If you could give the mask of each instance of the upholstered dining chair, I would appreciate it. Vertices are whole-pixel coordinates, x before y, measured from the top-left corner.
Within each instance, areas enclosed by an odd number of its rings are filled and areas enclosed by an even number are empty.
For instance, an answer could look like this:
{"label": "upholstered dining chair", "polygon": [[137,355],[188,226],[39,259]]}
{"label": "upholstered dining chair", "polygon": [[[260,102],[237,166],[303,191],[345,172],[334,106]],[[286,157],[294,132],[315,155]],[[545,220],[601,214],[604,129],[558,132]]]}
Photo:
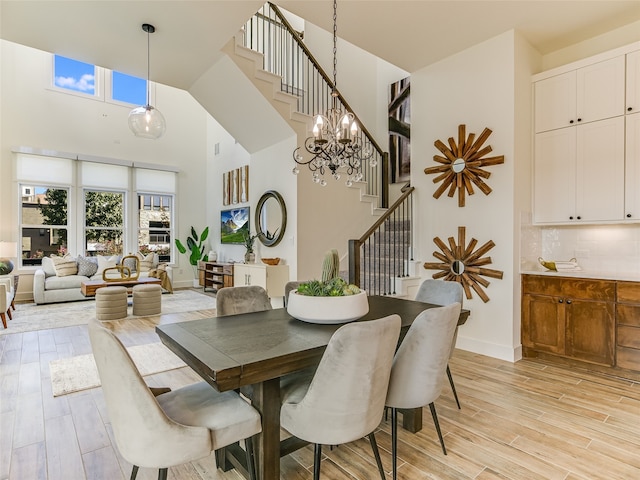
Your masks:
{"label": "upholstered dining chair", "polygon": [[287,307],[288,299],[290,292],[297,289],[298,288],[300,284],[305,283],[302,281],[290,281],[285,284],[284,295],[284,305],[285,309]]}
{"label": "upholstered dining chair", "polygon": [[0,279],[0,317],[4,328],[7,328],[7,315],[10,321],[12,318],[11,308],[16,309],[13,303],[14,299],[14,290],[12,277],[4,277]]}
{"label": "upholstered dining chair", "polygon": [[[415,300],[427,303],[444,306],[454,303],[460,303],[461,307],[463,304],[463,288],[461,284],[457,282],[430,279],[426,279],[421,285],[416,296]],[[446,372],[458,409],[461,408],[456,389],[448,362]],[[453,355],[458,333],[458,327],[456,326],[452,342],[451,355]]]}
{"label": "upholstered dining chair", "polygon": [[140,467],[159,468],[158,480],[166,479],[169,467],[179,465],[208,456],[215,450],[245,439],[248,471],[252,480],[256,479],[252,437],[261,431],[261,419],[259,413],[235,392],[218,393],[204,381],[155,396],[147,386],[120,340],[109,330],[94,319],[89,321],[89,335],[104,394],[107,411],[113,430],[117,447],[124,458],[134,465],[130,479],[134,480]]}
{"label": "upholstered dining chair", "polygon": [[218,317],[222,316],[263,311],[272,309],[272,305],[265,289],[260,286],[240,286],[236,287],[229,287],[220,289],[216,295],[216,314]]}
{"label": "upholstered dining chair", "polygon": [[369,438],[381,478],[385,478],[374,433],[382,418],[393,356],[400,332],[401,320],[398,315],[391,315],[380,319],[352,323],[341,326],[332,336],[314,374],[306,378],[298,376],[285,377],[281,383],[281,426],[294,436],[314,444],[314,480],[320,478],[321,445],[336,445],[351,442],[365,436]]}
{"label": "upholstered dining chair", "polygon": [[461,309],[459,302],[447,306],[427,309],[416,317],[395,355],[387,394],[386,405],[391,408],[393,472],[393,479],[396,480],[397,464],[397,409],[411,409],[429,405],[443,452],[446,456],[446,450],[440,428],[434,403],[441,393],[444,375],[452,343],[451,342]]}

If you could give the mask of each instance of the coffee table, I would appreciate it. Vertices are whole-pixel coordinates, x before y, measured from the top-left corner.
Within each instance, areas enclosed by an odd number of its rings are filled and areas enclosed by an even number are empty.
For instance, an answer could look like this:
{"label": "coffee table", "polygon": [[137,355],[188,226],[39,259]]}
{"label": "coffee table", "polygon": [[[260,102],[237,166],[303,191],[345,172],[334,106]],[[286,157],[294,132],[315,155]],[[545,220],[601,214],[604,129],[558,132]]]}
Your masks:
{"label": "coffee table", "polygon": [[151,277],[145,277],[134,280],[111,281],[99,280],[94,280],[86,281],[81,283],[81,292],[84,296],[89,297],[95,296],[97,289],[109,286],[126,286],[130,294],[132,288],[137,285],[144,284],[156,284],[161,285],[161,281],[159,278]]}

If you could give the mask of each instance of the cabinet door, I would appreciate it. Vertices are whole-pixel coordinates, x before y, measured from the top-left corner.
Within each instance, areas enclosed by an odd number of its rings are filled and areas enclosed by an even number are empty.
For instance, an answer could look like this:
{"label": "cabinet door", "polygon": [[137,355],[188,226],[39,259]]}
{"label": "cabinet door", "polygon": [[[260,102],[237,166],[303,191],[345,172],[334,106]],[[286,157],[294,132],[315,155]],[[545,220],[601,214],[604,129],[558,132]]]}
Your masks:
{"label": "cabinet door", "polygon": [[625,56],[621,56],[581,68],[576,71],[576,122],[580,124],[618,116],[624,114],[625,102]]}
{"label": "cabinet door", "polygon": [[575,192],[576,152],[576,127],[570,127],[537,134],[535,140],[534,179],[534,218],[537,223],[570,222],[575,218]]}
{"label": "cabinet door", "polygon": [[565,350],[565,343],[564,304],[562,300],[556,297],[541,295],[525,294],[523,298],[522,307],[522,342],[524,347],[529,347],[538,351],[563,354]]}
{"label": "cabinet door", "polygon": [[618,117],[582,125],[577,127],[577,144],[576,151],[577,160],[576,181],[576,220],[589,221],[622,220],[624,216],[625,155],[624,150],[625,135],[624,116]]}
{"label": "cabinet door", "polygon": [[628,113],[640,112],[640,51],[636,51],[626,55],[627,67],[627,76],[626,107],[627,114]]}
{"label": "cabinet door", "polygon": [[597,302],[581,300],[569,299],[566,302],[566,343],[565,348],[567,356],[577,359],[610,366],[614,365],[614,304],[610,302]]}
{"label": "cabinet door", "polygon": [[[626,115],[626,149],[625,172],[625,218],[631,220],[640,220],[640,112],[631,115]],[[637,79],[640,81],[640,74]]]}
{"label": "cabinet door", "polygon": [[573,71],[538,81],[534,85],[535,111],[535,132],[537,133],[569,126],[574,123],[576,108],[576,97],[575,93],[576,83],[576,72]]}

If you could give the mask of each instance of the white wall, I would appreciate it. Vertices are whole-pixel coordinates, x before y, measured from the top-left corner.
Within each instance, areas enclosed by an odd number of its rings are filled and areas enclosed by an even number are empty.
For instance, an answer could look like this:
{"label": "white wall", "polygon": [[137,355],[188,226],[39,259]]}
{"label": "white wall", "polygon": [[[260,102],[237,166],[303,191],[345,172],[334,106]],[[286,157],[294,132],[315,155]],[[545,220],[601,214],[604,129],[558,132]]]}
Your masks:
{"label": "white wall", "polygon": [[[176,223],[178,237],[186,240],[191,224],[202,230],[207,191],[204,173],[206,165],[206,121],[208,114],[187,92],[158,84],[155,105],[165,116],[167,123],[167,133],[156,141],[137,138],[129,131],[127,117],[131,108],[84,98],[48,89],[51,76],[51,54],[9,42],[0,41],[2,72],[0,87],[2,100],[0,115],[2,123],[0,140],[0,239],[18,241],[17,188],[14,182],[12,147],[23,146],[157,164],[177,166],[180,170],[179,175]],[[178,254],[175,279],[178,286],[183,282],[190,283],[193,273],[186,257]]]}
{"label": "white wall", "polygon": [[[493,262],[486,267],[504,271],[503,280],[486,278],[492,283],[485,290],[490,298],[489,303],[483,303],[474,292],[472,300],[465,299],[464,307],[470,309],[471,315],[466,325],[460,328],[457,347],[513,361],[517,357],[520,344],[515,325],[519,323],[519,298],[514,297],[514,283],[519,272],[518,265],[514,263],[514,247],[517,233],[514,223],[516,204],[516,165],[517,161],[527,162],[527,158],[519,159],[523,152],[516,147],[516,102],[515,66],[516,36],[512,30],[412,74],[412,131],[420,133],[412,135],[412,184],[416,186],[416,230],[418,234],[418,257],[426,261],[435,261],[431,252],[439,251],[432,239],[437,236],[446,242],[451,235],[457,240],[457,226],[466,226],[467,243],[474,237],[478,242],[478,247],[492,239],[496,246],[488,252]],[[467,134],[473,132],[478,136],[486,126],[493,131],[486,144],[493,148],[491,155],[505,155],[505,164],[486,168],[492,175],[487,181],[493,192],[487,196],[476,189],[475,195],[467,196],[465,208],[458,207],[457,197],[449,198],[446,193],[437,200],[432,196],[438,185],[432,183],[433,176],[422,173],[425,167],[435,165],[432,159],[434,154],[440,154],[433,144],[438,138],[446,143],[449,137],[457,138],[458,124],[466,124]],[[423,277],[430,277],[435,271],[422,270]],[[518,74],[517,82],[525,81]],[[525,117],[527,112],[517,112]]]}

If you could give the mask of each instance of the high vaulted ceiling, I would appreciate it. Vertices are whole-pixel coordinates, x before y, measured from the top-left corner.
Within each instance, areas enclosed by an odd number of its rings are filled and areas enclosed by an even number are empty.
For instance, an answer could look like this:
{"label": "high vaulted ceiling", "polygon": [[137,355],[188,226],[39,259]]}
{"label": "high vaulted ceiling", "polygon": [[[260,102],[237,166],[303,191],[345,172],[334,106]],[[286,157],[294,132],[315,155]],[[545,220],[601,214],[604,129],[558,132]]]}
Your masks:
{"label": "high vaulted ceiling", "polygon": [[[74,1],[0,0],[0,38],[146,78],[146,35],[141,28],[141,23],[153,23],[157,30],[151,37],[151,79],[161,83],[187,90],[220,56],[220,49],[261,5],[263,1],[245,0],[228,1],[208,0],[124,1],[114,0]],[[510,29],[517,29],[541,53],[548,53],[616,28],[640,20],[640,0],[504,0],[500,1],[466,0],[433,1],[429,0],[338,0],[338,36],[407,71],[412,72]],[[284,0],[275,2],[294,14],[327,30],[332,30],[332,2],[328,0]]]}

